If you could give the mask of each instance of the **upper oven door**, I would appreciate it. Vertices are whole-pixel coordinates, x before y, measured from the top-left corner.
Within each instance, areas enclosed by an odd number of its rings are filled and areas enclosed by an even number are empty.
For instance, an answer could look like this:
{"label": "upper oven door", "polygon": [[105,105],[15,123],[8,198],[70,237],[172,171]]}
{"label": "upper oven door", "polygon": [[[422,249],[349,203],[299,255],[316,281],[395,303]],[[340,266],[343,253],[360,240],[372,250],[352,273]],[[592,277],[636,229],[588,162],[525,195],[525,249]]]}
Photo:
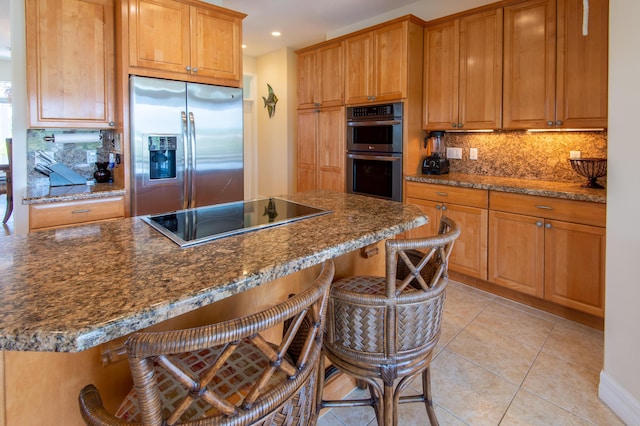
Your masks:
{"label": "upper oven door", "polygon": [[402,153],[402,124],[401,120],[364,120],[362,121],[349,121],[347,124],[347,150],[352,151],[383,152],[389,152]]}

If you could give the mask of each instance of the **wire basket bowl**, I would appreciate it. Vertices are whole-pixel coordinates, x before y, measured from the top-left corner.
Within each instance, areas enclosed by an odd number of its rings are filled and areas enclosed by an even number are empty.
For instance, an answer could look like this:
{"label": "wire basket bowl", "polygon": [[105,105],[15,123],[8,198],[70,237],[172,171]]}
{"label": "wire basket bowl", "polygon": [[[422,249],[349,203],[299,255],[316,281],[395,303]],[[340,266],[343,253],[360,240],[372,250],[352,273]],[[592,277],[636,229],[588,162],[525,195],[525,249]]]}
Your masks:
{"label": "wire basket bowl", "polygon": [[574,171],[580,175],[589,178],[587,182],[580,186],[588,188],[605,188],[597,182],[597,179],[606,175],[607,171],[607,158],[581,158],[579,159],[568,159]]}

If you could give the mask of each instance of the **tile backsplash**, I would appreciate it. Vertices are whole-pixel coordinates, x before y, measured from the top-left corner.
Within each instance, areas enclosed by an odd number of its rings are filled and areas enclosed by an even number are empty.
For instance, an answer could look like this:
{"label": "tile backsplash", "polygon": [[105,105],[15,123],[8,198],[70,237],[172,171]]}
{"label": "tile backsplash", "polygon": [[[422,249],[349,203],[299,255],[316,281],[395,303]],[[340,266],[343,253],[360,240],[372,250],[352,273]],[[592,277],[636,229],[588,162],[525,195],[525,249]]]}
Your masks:
{"label": "tile backsplash", "polygon": [[93,173],[97,170],[95,162],[88,162],[87,152],[95,152],[97,162],[104,162],[108,161],[108,156],[111,149],[111,131],[102,131],[102,142],[58,143],[45,140],[45,136],[50,136],[54,133],[58,134],[63,133],[73,133],[78,134],[84,132],[80,130],[75,131],[58,129],[53,130],[37,129],[27,129],[27,182],[28,186],[34,186],[49,185],[49,178],[34,169],[35,163],[35,152],[40,150],[54,154],[55,160],[64,164],[87,179],[93,179]]}
{"label": "tile backsplash", "polygon": [[[582,182],[586,179],[573,171],[569,162],[570,151],[581,151],[581,158],[594,157],[607,158],[607,131],[585,132],[547,132],[501,131],[488,133],[447,133],[445,139],[447,147],[462,147],[463,156],[462,160],[450,159],[450,172],[459,173],[564,182]],[[469,160],[469,148],[478,148],[478,160]],[[606,177],[598,179],[601,183],[606,182]]]}

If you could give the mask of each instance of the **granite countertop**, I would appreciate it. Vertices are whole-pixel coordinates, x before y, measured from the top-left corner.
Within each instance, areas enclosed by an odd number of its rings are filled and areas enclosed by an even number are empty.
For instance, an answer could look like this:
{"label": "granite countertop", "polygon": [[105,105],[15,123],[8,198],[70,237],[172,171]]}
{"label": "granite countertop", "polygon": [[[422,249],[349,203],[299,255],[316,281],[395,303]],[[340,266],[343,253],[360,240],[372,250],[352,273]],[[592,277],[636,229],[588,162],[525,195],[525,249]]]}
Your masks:
{"label": "granite countertop", "polygon": [[119,196],[125,195],[125,189],[115,184],[109,183],[101,183],[93,185],[72,185],[55,187],[45,186],[39,186],[27,187],[23,195],[22,203],[25,205],[30,204],[38,204],[58,202],[72,201]]}
{"label": "granite countertop", "polygon": [[0,287],[4,301],[0,306],[0,350],[76,352],[90,348],[222,299],[382,240],[426,223],[427,219],[415,206],[363,196],[326,192],[313,192],[281,196],[289,200],[332,211],[326,214],[275,227],[224,238],[188,248],[181,248],[137,217],[14,236],[0,237]]}
{"label": "granite countertop", "polygon": [[422,174],[406,175],[405,179],[409,181],[463,187],[541,196],[573,200],[601,203],[606,203],[606,189],[582,188],[580,183],[570,182],[560,182],[510,178],[454,173],[442,175],[426,175]]}

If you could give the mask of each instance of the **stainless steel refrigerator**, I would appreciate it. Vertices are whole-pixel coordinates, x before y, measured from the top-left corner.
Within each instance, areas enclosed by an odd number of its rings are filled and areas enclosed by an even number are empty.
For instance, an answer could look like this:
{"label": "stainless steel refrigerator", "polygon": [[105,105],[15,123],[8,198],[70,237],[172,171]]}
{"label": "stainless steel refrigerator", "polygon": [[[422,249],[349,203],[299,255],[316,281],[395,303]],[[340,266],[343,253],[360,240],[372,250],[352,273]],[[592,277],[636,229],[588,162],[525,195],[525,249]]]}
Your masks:
{"label": "stainless steel refrigerator", "polygon": [[243,200],[243,103],[242,89],[133,76],[130,79],[130,110],[132,194],[132,215],[141,215],[163,213],[195,207]]}

